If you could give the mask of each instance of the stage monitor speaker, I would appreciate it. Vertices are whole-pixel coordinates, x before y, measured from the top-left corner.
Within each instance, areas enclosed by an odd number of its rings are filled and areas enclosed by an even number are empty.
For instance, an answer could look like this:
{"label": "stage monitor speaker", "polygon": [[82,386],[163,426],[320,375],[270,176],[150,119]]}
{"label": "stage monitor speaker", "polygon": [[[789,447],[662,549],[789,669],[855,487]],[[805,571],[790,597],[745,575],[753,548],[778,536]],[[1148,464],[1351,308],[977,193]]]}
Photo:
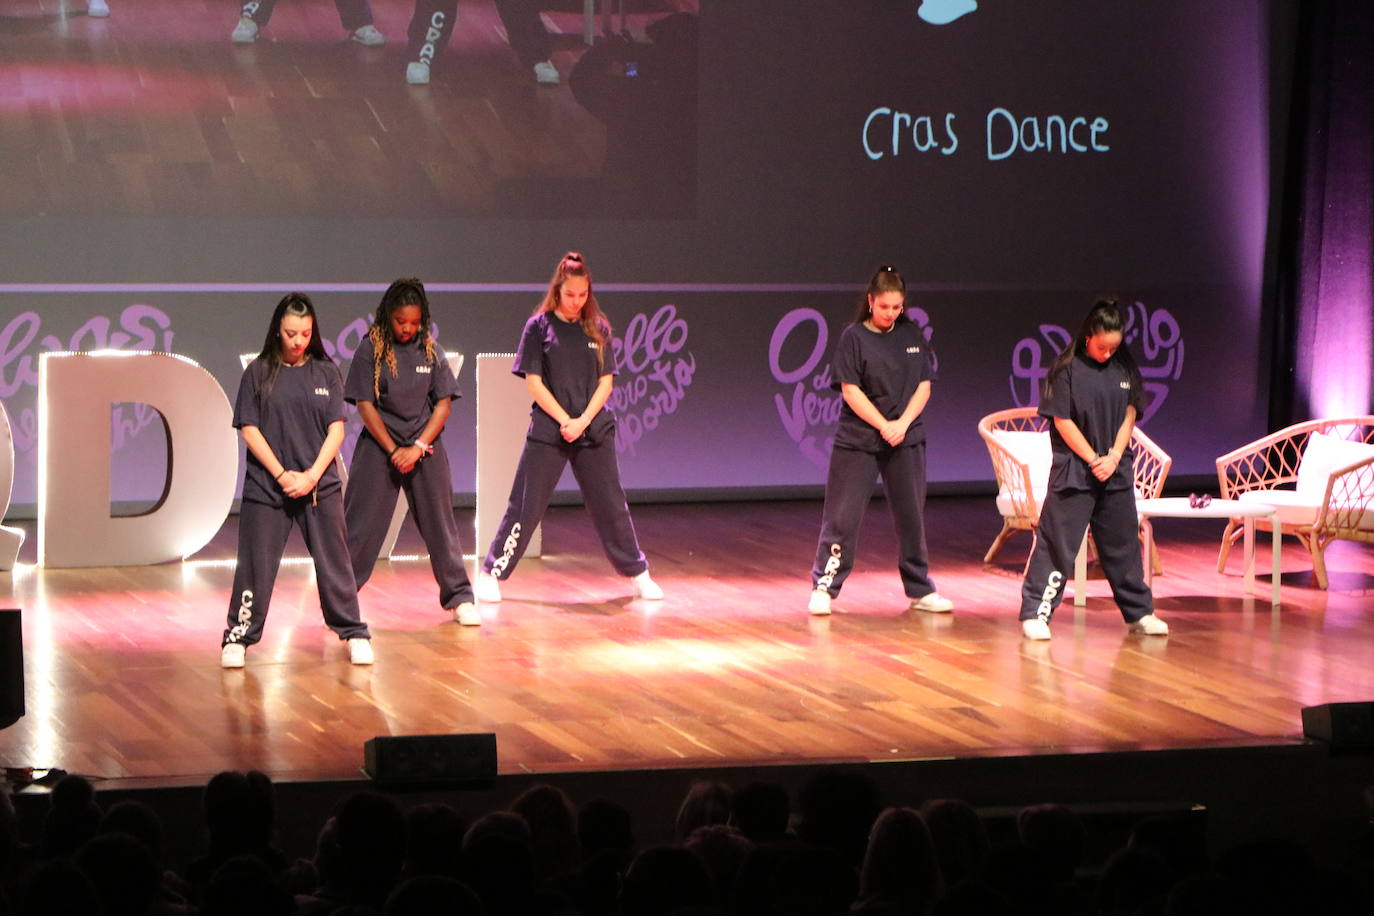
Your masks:
{"label": "stage monitor speaker", "polygon": [[1340,702],[1302,708],[1301,713],[1304,733],[1306,737],[1328,742],[1334,750],[1359,749],[1374,749],[1374,702]]}
{"label": "stage monitor speaker", "polygon": [[396,736],[380,736],[367,740],[364,745],[364,772],[381,787],[399,788],[494,782],[497,771],[496,737],[491,733]]}
{"label": "stage monitor speaker", "polygon": [[0,729],[10,726],[25,714],[25,695],[21,611],[17,609],[0,610]]}

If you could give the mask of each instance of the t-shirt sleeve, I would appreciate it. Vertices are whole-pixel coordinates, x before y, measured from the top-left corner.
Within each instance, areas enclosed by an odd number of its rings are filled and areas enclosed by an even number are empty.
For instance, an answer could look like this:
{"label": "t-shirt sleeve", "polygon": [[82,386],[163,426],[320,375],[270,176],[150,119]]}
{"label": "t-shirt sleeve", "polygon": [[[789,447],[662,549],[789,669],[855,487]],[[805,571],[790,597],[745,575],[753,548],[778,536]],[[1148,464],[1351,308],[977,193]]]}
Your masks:
{"label": "t-shirt sleeve", "polygon": [[844,383],[860,385],[862,381],[863,360],[858,336],[851,328],[842,333],[832,359],[833,389],[839,391]]}
{"label": "t-shirt sleeve", "polygon": [[1054,418],[1070,418],[1072,393],[1071,388],[1071,374],[1072,364],[1064,367],[1047,379],[1042,389],[1042,395],[1038,410],[1038,415]]}
{"label": "t-shirt sleeve", "polygon": [[443,348],[436,342],[433,347],[434,355],[434,362],[430,375],[430,401],[436,404],[445,399],[456,399],[462,396],[455,376],[449,365],[447,355]]}
{"label": "t-shirt sleeve", "polygon": [[937,380],[936,356],[931,339],[926,336],[924,330],[920,334],[921,340],[919,344],[923,358],[923,362],[920,374],[918,378],[918,383],[928,381],[932,382]]}
{"label": "t-shirt sleeve", "polygon": [[618,363],[613,332],[608,322],[603,319],[600,324],[604,342],[602,366],[599,372],[599,376],[609,375],[614,376],[618,375]]}
{"label": "t-shirt sleeve", "polygon": [[344,389],[344,398],[351,404],[356,404],[361,401],[373,402],[377,399],[373,384],[374,348],[370,339],[364,338],[355,352],[350,365]]}
{"label": "t-shirt sleeve", "polygon": [[512,372],[522,378],[529,374],[544,375],[543,340],[545,325],[540,316],[533,316],[525,325],[517,350]]}
{"label": "t-shirt sleeve", "polygon": [[344,381],[337,364],[331,363],[324,364],[326,371],[321,375],[325,380],[329,392],[326,419],[326,424],[347,420],[344,395]]}
{"label": "t-shirt sleeve", "polygon": [[[1143,381],[1139,380],[1137,373],[1136,383],[1131,385],[1128,397],[1128,405],[1135,408],[1137,422],[1143,415],[1144,410]],[[1128,382],[1132,382],[1132,374],[1122,365],[1122,374]]]}
{"label": "t-shirt sleeve", "polygon": [[246,426],[261,426],[261,420],[257,396],[257,380],[255,371],[259,364],[257,360],[253,360],[242,374],[236,398],[232,423],[234,427],[240,429]]}

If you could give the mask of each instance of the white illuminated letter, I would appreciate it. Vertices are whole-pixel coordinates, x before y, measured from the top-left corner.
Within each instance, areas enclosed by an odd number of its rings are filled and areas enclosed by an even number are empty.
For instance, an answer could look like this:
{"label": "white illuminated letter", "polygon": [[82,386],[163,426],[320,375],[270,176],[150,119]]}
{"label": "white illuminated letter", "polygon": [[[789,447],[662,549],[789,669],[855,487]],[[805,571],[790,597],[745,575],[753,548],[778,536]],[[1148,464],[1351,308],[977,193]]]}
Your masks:
{"label": "white illuminated letter", "polygon": [[[231,507],[237,475],[238,449],[230,405],[222,388],[209,373],[193,361],[170,354],[104,351],[88,353],[45,353],[39,358],[38,553],[40,565],[59,567],[146,565],[184,558],[202,548],[220,528]],[[162,500],[152,511],[133,517],[110,516],[110,414],[113,403],[146,403],[158,411],[166,425],[169,442],[168,477]]]}
{"label": "white illuminated letter", "polygon": [[[8,511],[12,490],[15,458],[12,433],[7,413],[2,402],[0,402],[0,521],[4,518]],[[0,526],[0,571],[12,570],[17,560],[17,556],[26,534],[22,529]]]}

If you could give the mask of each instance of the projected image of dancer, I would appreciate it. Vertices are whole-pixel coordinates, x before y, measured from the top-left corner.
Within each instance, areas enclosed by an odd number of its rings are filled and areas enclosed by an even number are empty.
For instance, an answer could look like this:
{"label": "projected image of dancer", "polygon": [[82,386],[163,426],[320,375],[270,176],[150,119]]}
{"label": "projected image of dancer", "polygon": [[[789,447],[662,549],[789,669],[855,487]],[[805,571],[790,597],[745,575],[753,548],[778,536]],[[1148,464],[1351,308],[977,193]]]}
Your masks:
{"label": "projected image of dancer", "polygon": [[1063,595],[1063,588],[1087,529],[1091,529],[1104,574],[1130,631],[1150,635],[1168,635],[1168,625],[1154,614],[1152,593],[1145,581],[1138,535],[1131,435],[1142,404],[1141,374],[1123,341],[1125,315],[1115,299],[1101,299],[1088,312],[1075,339],[1056,357],[1044,382],[1038,413],[1051,419],[1052,464],[1047,493],[1039,520],[1036,544],[1023,584],[1020,617],[1025,638],[1044,641],[1051,637],[1049,622]]}
{"label": "projected image of dancer", "polygon": [[[367,0],[334,0],[341,23],[351,40],[370,47],[379,46],[385,43],[385,36],[375,27],[371,8]],[[262,29],[266,28],[278,0],[249,0],[242,5],[240,18],[231,34],[231,42],[238,44],[250,44],[256,42]]]}
{"label": "projected image of dancer", "polygon": [[[458,0],[416,0],[408,34],[409,38],[406,82],[416,86],[430,83],[431,71],[441,66],[457,22]],[[536,83],[556,86],[560,81],[560,73],[551,60],[552,40],[541,21],[539,0],[494,0],[509,42],[523,66],[532,72]]]}
{"label": "projected image of dancer", "polygon": [[373,655],[368,628],[361,620],[345,530],[340,478],[333,464],[346,433],[342,375],[324,350],[313,304],[305,294],[291,293],[278,302],[261,351],[242,374],[232,423],[239,429],[248,451],[240,515],[237,563],[221,650],[221,667],[243,668],[247,649],[261,640],[275,580],[291,526],[299,526],[314,564],[324,623],[347,643],[352,664],[372,664]]}
{"label": "projected image of dancer", "polygon": [[905,282],[895,267],[883,266],[874,274],[854,320],[841,334],[833,361],[834,386],[840,389],[844,402],[833,445],[826,486],[822,525],[813,570],[809,613],[819,616],[831,614],[831,600],[838,596],[853,567],[860,523],[872,495],[874,478],[881,475],[887,500],[898,533],[900,578],[911,609],[939,613],[951,612],[955,604],[938,593],[929,575],[924,519],[926,492],[926,439],[922,414],[929,399],[934,375],[929,346],[920,329],[905,315]]}
{"label": "projected image of dancer", "polygon": [[354,354],[344,391],[346,400],[356,405],[364,427],[353,455],[344,503],[353,573],[358,590],[369,580],[391,520],[399,491],[403,491],[430,558],[431,569],[440,589],[440,602],[461,625],[475,626],[481,623],[463,561],[458,526],[453,513],[449,462],[440,436],[459,392],[442,347],[431,337],[429,303],[422,283],[413,277],[393,281],[381,300],[368,335]]}
{"label": "projected image of dancer", "polygon": [[534,401],[525,447],[517,467],[507,509],[483,563],[476,588],[479,602],[501,601],[500,580],[509,579],[528,546],[529,538],[542,518],[563,468],[570,464],[607,556],[618,574],[630,578],[638,597],[661,600],[663,592],[649,575],[647,563],[638,542],[621,483],[615,451],[615,418],[605,407],[613,388],[612,331],[593,294],[590,273],[580,254],[570,252],[559,261],[544,299],[524,327],[512,372],[523,378]]}

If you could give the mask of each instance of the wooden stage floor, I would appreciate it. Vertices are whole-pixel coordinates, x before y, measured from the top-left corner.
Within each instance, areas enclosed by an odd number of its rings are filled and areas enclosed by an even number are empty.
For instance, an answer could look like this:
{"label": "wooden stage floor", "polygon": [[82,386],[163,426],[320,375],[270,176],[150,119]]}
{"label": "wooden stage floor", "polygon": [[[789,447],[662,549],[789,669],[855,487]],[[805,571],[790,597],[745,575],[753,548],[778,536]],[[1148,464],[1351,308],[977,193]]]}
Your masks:
{"label": "wooden stage floor", "polygon": [[[217,650],[232,572],[234,517],[196,561],[155,567],[72,570],[22,569],[0,576],[0,606],[23,608],[28,715],[0,734],[0,764],[61,768],[131,785],[195,784],[225,768],[259,768],[282,780],[355,778],[365,740],[376,735],[495,732],[502,774],[860,761],[1291,743],[1301,740],[1300,707],[1323,702],[1374,699],[1374,552],[1344,543],[1330,550],[1331,590],[1314,588],[1307,556],[1290,540],[1284,553],[1283,608],[1243,595],[1237,555],[1225,577],[1214,572],[1219,523],[1161,520],[1155,525],[1166,574],[1155,579],[1158,608],[1174,629],[1169,638],[1128,636],[1102,580],[1091,581],[1087,609],[1061,608],[1050,643],[1023,642],[1015,619],[1020,571],[1029,539],[1014,540],[993,567],[980,561],[999,524],[989,498],[935,498],[928,511],[934,574],[941,591],[959,604],[951,616],[907,612],[896,574],[891,523],[881,502],[868,511],[858,567],[830,619],[807,617],[808,571],[821,511],[817,501],[636,506],[636,523],[666,601],[639,602],[609,569],[582,508],[554,508],[546,521],[547,557],[524,563],[479,628],[461,628],[444,617],[426,561],[383,562],[361,596],[378,655],[373,668],[352,667],[342,646],[321,625],[309,564],[286,565],[278,581],[264,642],[249,651],[246,670],[222,671]],[[1262,536],[1258,568],[1268,569],[1267,536]],[[303,552],[294,534],[288,554]],[[416,542],[408,525],[401,546]]]}

